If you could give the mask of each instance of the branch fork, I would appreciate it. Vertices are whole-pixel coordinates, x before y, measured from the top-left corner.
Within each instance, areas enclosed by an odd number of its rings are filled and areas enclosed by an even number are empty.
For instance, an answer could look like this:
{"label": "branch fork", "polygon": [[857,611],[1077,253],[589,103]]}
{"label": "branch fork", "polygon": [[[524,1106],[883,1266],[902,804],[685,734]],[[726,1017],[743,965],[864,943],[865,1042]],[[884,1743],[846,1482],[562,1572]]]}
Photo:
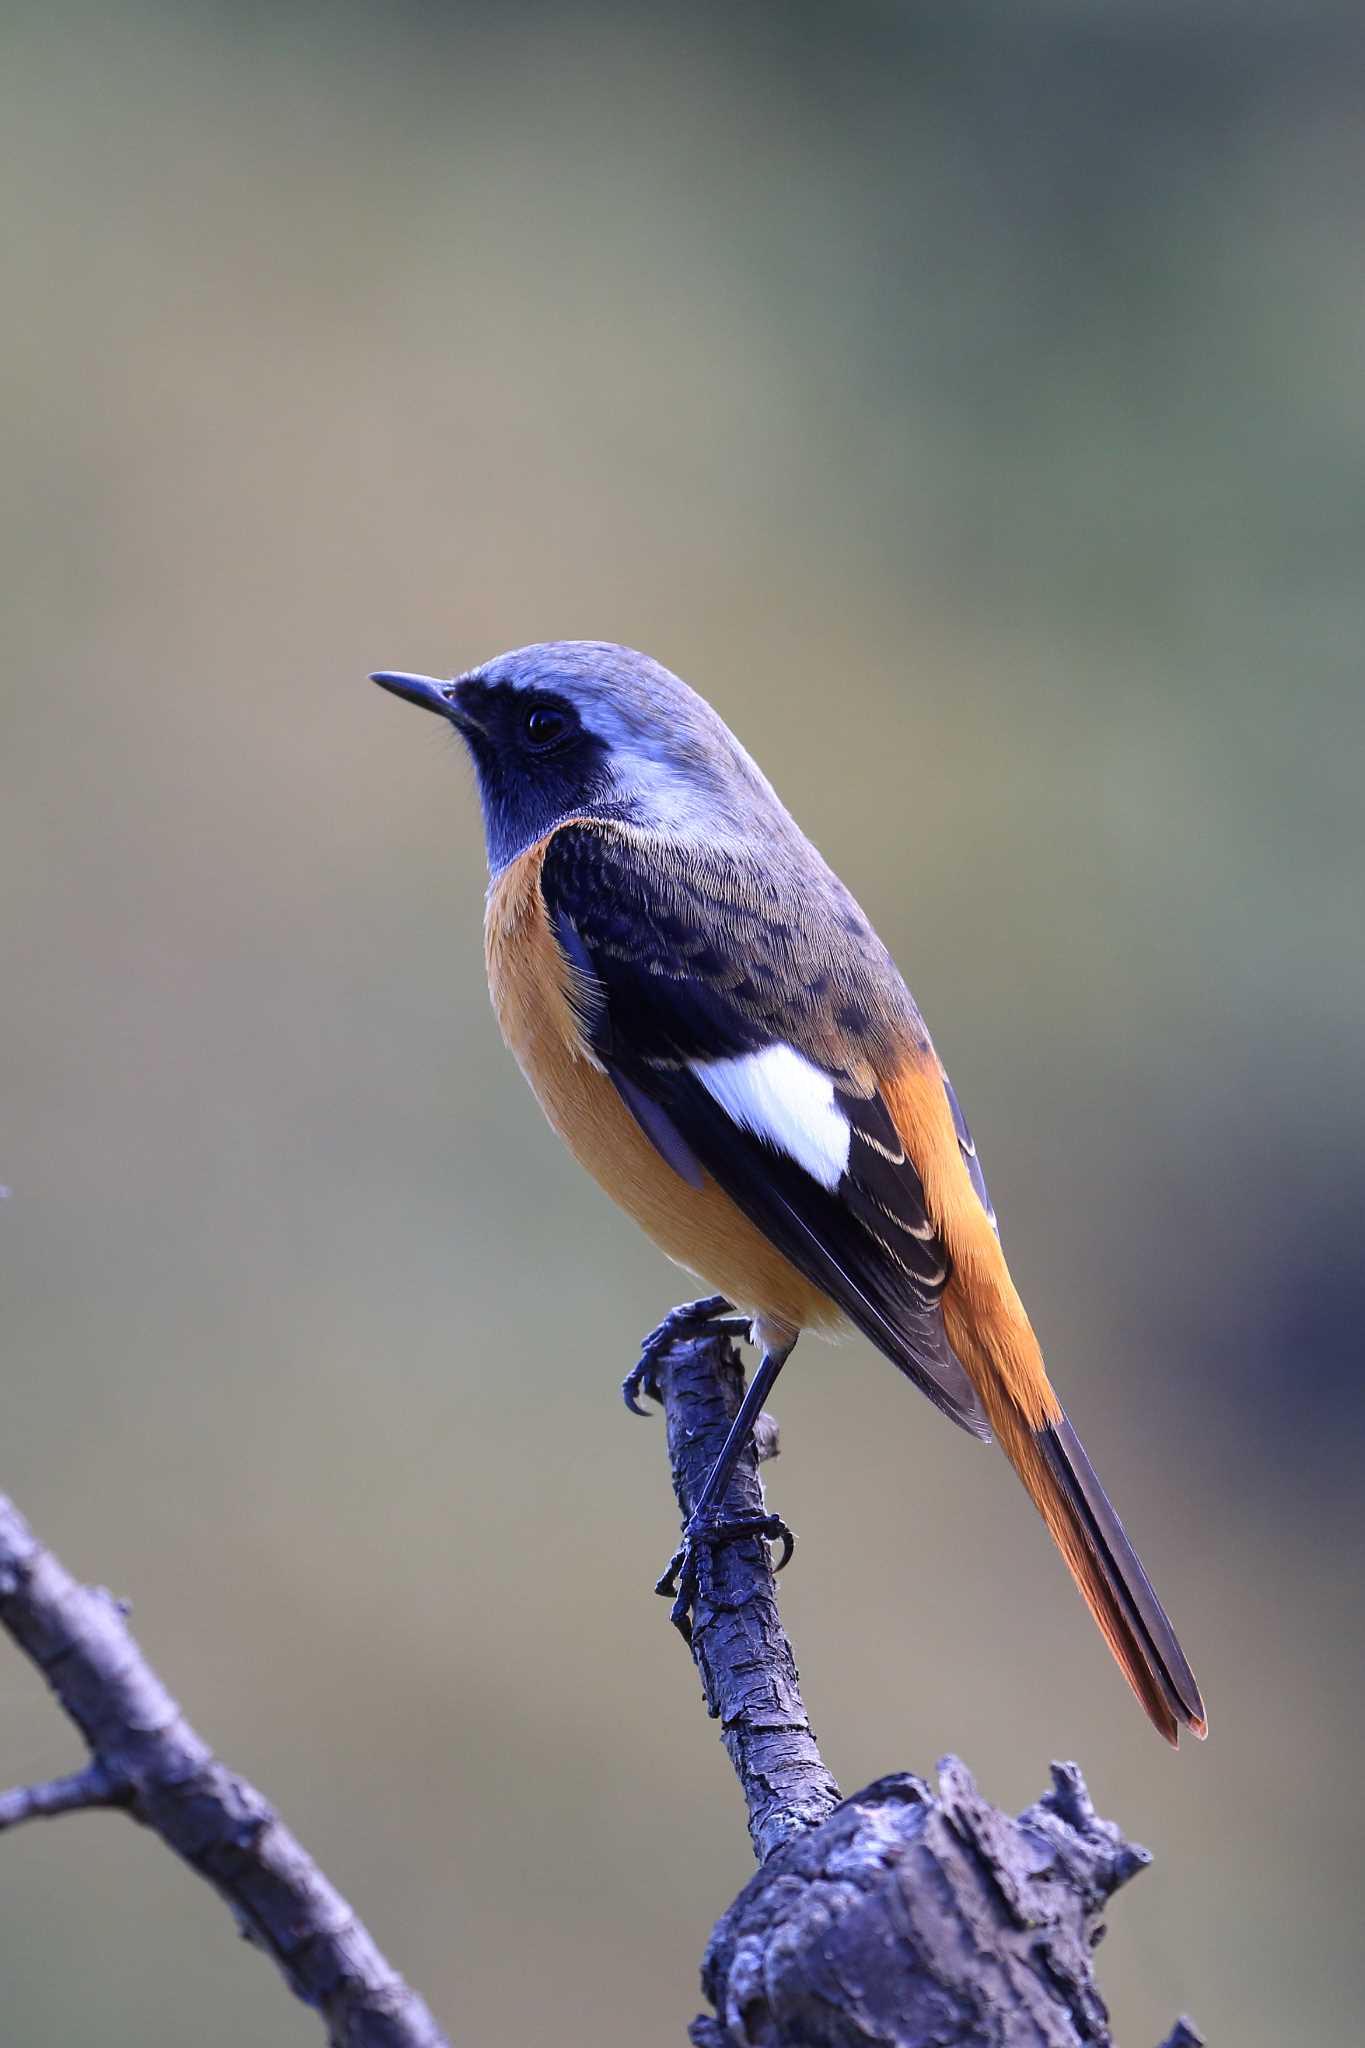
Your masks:
{"label": "branch fork", "polygon": [[[1151,1860],[1095,1812],[1075,1765],[1053,1765],[1051,1790],[1016,1820],[988,1804],[956,1758],[941,1761],[937,1792],[911,1774],[888,1775],[845,1800],[818,1751],[779,1611],[769,1546],[756,1534],[716,1546],[698,1577],[690,1644],[708,1712],[716,1720],[743,1793],[758,1870],[713,1930],[701,1975],[710,2010],[692,2022],[694,2048],[930,2048],[949,2038],[957,2048],[1113,2048],[1090,1960],[1109,1897]],[[105,1590],[79,1585],[0,1495],[0,1624],[39,1669],[87,1744],[88,1762],[67,1775],[0,1793],[0,1832],[39,1818],[103,1809],[121,1810],[152,1830],[228,1902],[243,1933],[272,1958],[292,1990],[323,2016],[332,2048],[450,2048],[435,2019],[260,1792],[221,1763],[190,1725],[131,1635],[124,1607]],[[626,1388],[656,1394],[664,1406],[673,1484],[686,1530],[744,1394],[744,1374],[727,1324],[702,1332],[662,1330]],[[758,1462],[777,1453],[776,1424],[761,1415],[720,1506],[727,1524],[768,1527]],[[1181,2019],[1162,2048],[1201,2048],[1198,2034]]]}
{"label": "branch fork", "polygon": [[12,1503],[0,1496],[0,1623],[39,1669],[88,1744],[90,1761],[74,1774],[0,1794],[0,1827],[89,1809],[120,1808],[148,1827],[227,1900],[243,1934],[273,1958],[293,1992],[323,2015],[333,2048],[450,2048],[427,2007],[386,1960],[356,1914],[257,1790],[221,1763],[189,1724],[131,1635],[122,1605],[103,1589],[81,1586],[37,1539]]}

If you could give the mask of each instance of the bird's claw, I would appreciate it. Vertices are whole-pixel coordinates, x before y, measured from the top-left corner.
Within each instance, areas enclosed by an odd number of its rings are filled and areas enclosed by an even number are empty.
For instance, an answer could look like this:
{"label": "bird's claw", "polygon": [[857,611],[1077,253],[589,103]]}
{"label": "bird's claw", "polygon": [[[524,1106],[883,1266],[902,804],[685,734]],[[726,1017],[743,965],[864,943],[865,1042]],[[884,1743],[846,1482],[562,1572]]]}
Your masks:
{"label": "bird's claw", "polygon": [[672,1598],[670,1621],[690,1644],[692,1633],[692,1614],[698,1599],[710,1599],[711,1558],[715,1550],[729,1543],[751,1537],[760,1537],[770,1543],[781,1543],[781,1553],[772,1570],[780,1573],[792,1559],[796,1537],[781,1517],[773,1514],[752,1514],[687,1528],[682,1542],[654,1587],[657,1596]]}
{"label": "bird's claw", "polygon": [[645,1348],[636,1365],[621,1383],[621,1393],[625,1406],[632,1414],[644,1417],[651,1411],[640,1403],[640,1396],[659,1404],[663,1398],[658,1381],[658,1356]]}
{"label": "bird's claw", "polygon": [[672,1310],[643,1341],[639,1361],[623,1381],[621,1391],[625,1405],[633,1414],[644,1416],[650,1412],[640,1404],[639,1396],[658,1402],[662,1400],[657,1373],[662,1358],[672,1344],[689,1335],[747,1335],[750,1320],[732,1313],[732,1304],[725,1296],[717,1294],[684,1304]]}

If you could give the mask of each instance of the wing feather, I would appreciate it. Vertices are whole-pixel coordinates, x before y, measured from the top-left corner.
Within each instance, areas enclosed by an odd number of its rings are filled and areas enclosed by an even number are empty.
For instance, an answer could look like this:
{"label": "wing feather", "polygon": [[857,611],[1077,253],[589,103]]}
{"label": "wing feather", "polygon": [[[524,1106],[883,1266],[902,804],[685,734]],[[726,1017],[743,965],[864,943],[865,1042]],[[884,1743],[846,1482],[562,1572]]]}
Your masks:
{"label": "wing feather", "polygon": [[[703,1167],[753,1223],[955,1422],[983,1440],[990,1432],[972,1384],[948,1344],[939,1307],[950,1264],[928,1214],[923,1185],[855,1045],[841,1067],[814,1059],[801,1019],[784,1015],[759,940],[746,928],[743,961],[733,962],[729,906],[700,887],[688,891],[670,874],[666,899],[640,848],[597,825],[563,827],[552,839],[541,873],[548,914],[575,975],[575,993],[585,1037],[631,1113],[659,1154],[692,1185]],[[727,1079],[753,1061],[766,1088],[715,1085],[720,1062],[730,1063]],[[830,1119],[848,1124],[847,1164],[838,1171]],[[790,970],[805,988],[823,971],[818,960],[798,961]],[[784,944],[790,946],[792,921],[783,918]],[[667,914],[654,914],[655,898],[667,901]],[[781,1047],[795,1058],[771,1057]]]}
{"label": "wing feather", "polygon": [[989,1194],[984,1174],[972,1135],[949,1077],[943,1073],[943,1083],[952,1114],[960,1151],[974,1189],[998,1239],[999,1225]]}

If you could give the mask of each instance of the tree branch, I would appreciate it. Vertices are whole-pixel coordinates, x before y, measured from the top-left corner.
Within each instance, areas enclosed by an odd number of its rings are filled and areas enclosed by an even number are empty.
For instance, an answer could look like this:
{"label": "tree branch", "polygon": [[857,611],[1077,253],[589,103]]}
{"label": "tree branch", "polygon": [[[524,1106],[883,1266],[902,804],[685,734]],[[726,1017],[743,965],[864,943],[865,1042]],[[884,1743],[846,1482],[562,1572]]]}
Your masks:
{"label": "tree branch", "polygon": [[[820,1822],[839,1803],[839,1789],[821,1758],[800,1693],[792,1650],[780,1620],[768,1545],[752,1537],[715,1550],[695,1607],[692,1647],[709,1714],[721,1721],[722,1738],[744,1792],[755,1853],[761,1863],[791,1837]],[[674,1488],[685,1525],[743,1396],[744,1376],[735,1346],[727,1339],[707,1336],[677,1342],[660,1362],[659,1389],[664,1403]],[[763,1495],[753,1447],[740,1458],[724,1507],[729,1518],[762,1514]],[[768,1455],[776,1455],[776,1426],[765,1416],[759,1440]]]}
{"label": "tree branch", "polygon": [[[761,1868],[712,1931],[701,1979],[712,2010],[693,2022],[694,2048],[924,2048],[949,2040],[958,2048],[1112,2048],[1108,2016],[1090,1968],[1107,1900],[1151,1859],[1095,1813],[1076,1765],[1053,1765],[1051,1790],[1015,1820],[987,1803],[958,1759],[940,1761],[938,1793],[909,1773],[884,1777],[843,1803],[817,1747],[798,1689],[792,1649],[780,1623],[768,1547],[751,1538],[717,1550],[695,1607],[692,1646],[709,1712],[716,1717],[746,1799],[751,1837]],[[675,1491],[685,1526],[742,1395],[743,1377],[732,1343],[713,1336],[677,1342],[657,1363]],[[757,1457],[751,1447],[739,1463],[726,1504],[726,1519],[763,1512]],[[1182,2019],[1162,2048],[1198,2048],[1198,2034]]]}
{"label": "tree branch", "polygon": [[99,1764],[92,1762],[82,1769],[66,1776],[34,1785],[17,1787],[0,1794],[0,1832],[33,1819],[53,1817],[67,1812],[124,1806],[130,1802],[126,1789],[116,1785]]}
{"label": "tree branch", "polygon": [[244,1934],[272,1956],[294,1993],[324,2016],[332,2048],[449,2048],[431,2013],[383,1956],[359,1919],[259,1792],[220,1763],[188,1723],[135,1642],[120,1605],[107,1591],[81,1586],[35,1538],[13,1504],[0,1495],[0,1623],[41,1672],[89,1746],[91,1763],[69,1777],[0,1795],[0,1827],[89,1807],[120,1806],[152,1830],[229,1903]]}
{"label": "tree branch", "polygon": [[[719,1547],[700,1576],[691,1651],[743,1792],[759,1871],[713,1930],[702,1971],[711,2010],[689,2032],[696,2048],[923,2048],[951,2039],[958,2048],[1113,2048],[1090,1960],[1108,1898],[1151,1859],[1095,1813],[1075,1765],[1053,1765],[1053,1788],[1016,1820],[988,1805],[956,1758],[940,1762],[938,1794],[908,1773],[882,1778],[843,1803],[813,1736],[778,1610],[768,1546],[753,1537]],[[244,1933],[272,1956],[295,1994],[323,2014],[332,2048],[449,2048],[429,2011],[386,1961],[361,1923],[260,1794],[212,1756],[142,1655],[113,1596],[77,1584],[0,1495],[0,1623],[40,1670],[88,1745],[90,1762],[71,1775],[0,1794],[0,1831],[31,1819],[101,1807],[123,1808],[148,1827],[228,1901]],[[677,1342],[657,1362],[676,1495],[686,1525],[742,1396],[743,1374],[732,1343],[716,1334]],[[763,1512],[754,1446],[739,1461],[724,1508],[733,1519]],[[1162,2048],[1200,2048],[1193,2026],[1181,2019]],[[757,1436],[766,1455],[776,1454],[776,1426],[764,1416]]]}

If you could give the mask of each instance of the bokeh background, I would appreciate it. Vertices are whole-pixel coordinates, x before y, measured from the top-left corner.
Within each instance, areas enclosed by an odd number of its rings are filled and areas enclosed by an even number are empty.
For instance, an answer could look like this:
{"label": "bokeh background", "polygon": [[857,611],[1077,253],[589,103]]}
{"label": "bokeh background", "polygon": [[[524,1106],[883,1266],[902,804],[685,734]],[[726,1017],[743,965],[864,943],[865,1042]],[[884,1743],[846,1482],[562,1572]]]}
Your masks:
{"label": "bokeh background", "polygon": [[[378,664],[446,673],[538,637],[603,636],[644,646],[713,697],[878,921],[919,994],[976,1128],[1014,1266],[1072,1410],[1178,1621],[1211,1701],[1213,1740],[1172,1757],[1145,1728],[1008,1471],[941,1423],[865,1345],[803,1348],[779,1390],[785,1450],[769,1492],[803,1537],[783,1600],[826,1758],[846,1787],[959,1750],[996,1801],[1026,1804],[1054,1755],[1082,1759],[1095,1795],[1159,1860],[1115,1905],[1101,1973],[1124,2048],[1157,2042],[1179,2008],[1237,2048],[1358,2039],[1362,1991],[1361,1561],[1365,688],[1361,19],[1355,6],[704,6],[12,5],[3,25],[7,649],[2,760],[4,1484],[74,1569],[133,1597],[140,1636],[204,1732],[272,1795],[462,2043],[640,2048],[682,2040],[707,1930],[749,1871],[739,1798],[650,1582],[674,1539],[660,1428],[625,1416],[615,1386],[680,1281],[554,1144],[496,1038],[480,971],[482,845],[468,774],[449,736],[364,681]],[[0,1852],[0,1953],[7,2048],[212,2048],[319,2038],[207,1893],[123,1821],[93,1817],[29,1831]],[[64,1769],[77,1746],[16,1654],[0,1658],[0,1779]]]}

